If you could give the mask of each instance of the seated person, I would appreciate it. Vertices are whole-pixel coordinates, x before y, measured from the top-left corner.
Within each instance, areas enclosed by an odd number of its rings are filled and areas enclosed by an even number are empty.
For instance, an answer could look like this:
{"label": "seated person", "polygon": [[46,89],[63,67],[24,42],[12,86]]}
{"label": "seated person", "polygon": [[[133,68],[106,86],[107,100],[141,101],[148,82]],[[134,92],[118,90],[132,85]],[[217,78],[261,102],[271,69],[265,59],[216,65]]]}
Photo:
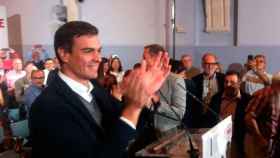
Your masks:
{"label": "seated person", "polygon": [[26,73],[27,74],[23,77],[17,80],[16,79],[15,86],[15,96],[17,103],[21,105],[23,102],[23,96],[25,91],[31,84],[31,73],[33,70],[37,70],[37,69],[33,63],[31,62],[27,62],[24,67],[24,69]]}
{"label": "seated person", "polygon": [[7,72],[5,76],[6,76],[6,77],[8,88],[9,91],[13,91],[15,87],[15,84],[16,80],[17,80],[25,76],[26,74],[26,72],[22,70],[23,67],[22,60],[18,58],[14,59],[13,60],[13,69]]}
{"label": "seated person", "polygon": [[27,110],[27,117],[28,115],[32,104],[35,100],[41,93],[43,91],[44,85],[44,72],[41,70],[33,70],[31,73],[31,84],[25,91],[23,98],[23,104],[26,106]]}

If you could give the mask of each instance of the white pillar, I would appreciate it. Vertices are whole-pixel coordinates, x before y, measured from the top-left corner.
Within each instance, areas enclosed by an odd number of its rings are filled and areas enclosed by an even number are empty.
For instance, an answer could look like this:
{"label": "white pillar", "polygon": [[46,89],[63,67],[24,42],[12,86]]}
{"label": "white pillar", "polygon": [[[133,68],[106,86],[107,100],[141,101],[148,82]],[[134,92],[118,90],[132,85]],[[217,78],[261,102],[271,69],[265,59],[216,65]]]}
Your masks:
{"label": "white pillar", "polygon": [[8,26],[7,17],[6,8],[4,6],[0,6],[0,48],[7,48],[9,47],[8,42]]}
{"label": "white pillar", "polygon": [[64,0],[64,5],[68,6],[67,7],[67,21],[72,21],[79,20],[79,9],[77,0]]}

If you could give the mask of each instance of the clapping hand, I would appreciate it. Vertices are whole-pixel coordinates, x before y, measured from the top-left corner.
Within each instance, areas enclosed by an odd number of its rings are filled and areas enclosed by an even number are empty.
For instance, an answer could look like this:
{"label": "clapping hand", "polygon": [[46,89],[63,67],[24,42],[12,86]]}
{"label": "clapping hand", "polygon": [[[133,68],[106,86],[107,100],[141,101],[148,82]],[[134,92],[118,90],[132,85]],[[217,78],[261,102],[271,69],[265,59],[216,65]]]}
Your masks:
{"label": "clapping hand", "polygon": [[159,90],[161,86],[169,74],[171,67],[169,64],[169,60],[168,53],[166,52],[164,53],[162,52],[157,55],[155,62],[152,65],[148,67],[146,62],[144,59],[141,63],[141,65],[140,69],[133,70],[131,74],[128,77],[129,82],[125,88],[124,91],[125,107],[122,115],[136,124],[140,113],[145,104],[154,93]]}

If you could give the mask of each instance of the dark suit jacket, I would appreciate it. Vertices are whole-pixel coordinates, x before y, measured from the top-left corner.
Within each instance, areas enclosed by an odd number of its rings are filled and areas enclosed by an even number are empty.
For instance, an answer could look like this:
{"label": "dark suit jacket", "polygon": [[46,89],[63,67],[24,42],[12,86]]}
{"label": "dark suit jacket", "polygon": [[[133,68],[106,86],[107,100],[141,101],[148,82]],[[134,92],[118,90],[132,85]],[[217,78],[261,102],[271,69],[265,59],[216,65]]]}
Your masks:
{"label": "dark suit jacket", "polygon": [[[192,116],[192,122],[193,128],[205,128],[209,125],[205,124],[205,119],[206,119],[204,115],[203,114],[203,105],[200,103],[196,101],[195,100],[191,107],[192,111],[193,118]],[[203,82],[204,78],[202,73],[192,78],[192,82],[193,81],[195,85],[195,89],[197,97],[200,101],[202,101],[203,87]],[[223,91],[224,85],[224,74],[220,73],[216,73],[216,77],[218,85],[218,92]]]}
{"label": "dark suit jacket", "polygon": [[55,77],[57,74],[59,70],[58,68],[55,69],[50,71],[47,77],[47,83],[45,84],[49,85],[54,81]]}
{"label": "dark suit jacket", "polygon": [[194,84],[193,80],[187,79],[185,79],[186,95],[186,108],[185,113],[183,118],[183,122],[186,127],[191,128],[197,126],[194,123],[194,119],[197,112],[195,110],[193,106],[194,104],[198,104],[194,98],[193,96],[197,96],[197,91],[195,83]]}
{"label": "dark suit jacket", "polygon": [[55,75],[55,82],[49,85],[35,101],[32,105],[30,118],[29,122],[32,142],[32,155],[36,158],[48,158],[52,157],[67,158],[80,158],[117,157],[122,157],[126,156],[126,148],[129,141],[135,137],[135,130],[119,119],[120,113],[119,105],[116,105],[105,91],[94,82],[94,94],[102,114],[102,128],[97,124],[75,93],[66,84],[58,75]]}
{"label": "dark suit jacket", "polygon": [[[245,110],[251,98],[252,97],[248,94],[244,93],[241,92],[241,98],[237,104],[235,115],[233,122],[233,135],[232,139],[234,140],[233,143],[236,143],[237,150],[238,154],[240,154],[244,156],[243,154],[244,150],[244,143],[245,127],[244,120],[245,114]],[[220,112],[221,100],[223,93],[221,92],[213,96],[210,105],[211,109],[217,113],[218,115]],[[209,126],[209,128],[213,127],[215,125],[220,121],[218,117],[212,113],[208,112],[207,115],[206,120],[208,120],[207,123]]]}

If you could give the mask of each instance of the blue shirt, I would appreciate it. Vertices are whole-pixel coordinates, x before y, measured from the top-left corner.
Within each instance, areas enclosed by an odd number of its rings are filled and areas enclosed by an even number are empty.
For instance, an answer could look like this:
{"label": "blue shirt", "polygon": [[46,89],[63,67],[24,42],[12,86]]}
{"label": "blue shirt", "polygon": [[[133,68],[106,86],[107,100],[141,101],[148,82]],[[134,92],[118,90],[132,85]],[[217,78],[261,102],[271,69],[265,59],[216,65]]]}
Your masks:
{"label": "blue shirt", "polygon": [[27,109],[27,113],[28,115],[31,108],[32,103],[34,102],[36,98],[40,95],[43,89],[42,87],[39,87],[33,84],[31,84],[25,91],[23,98],[23,102]]}

